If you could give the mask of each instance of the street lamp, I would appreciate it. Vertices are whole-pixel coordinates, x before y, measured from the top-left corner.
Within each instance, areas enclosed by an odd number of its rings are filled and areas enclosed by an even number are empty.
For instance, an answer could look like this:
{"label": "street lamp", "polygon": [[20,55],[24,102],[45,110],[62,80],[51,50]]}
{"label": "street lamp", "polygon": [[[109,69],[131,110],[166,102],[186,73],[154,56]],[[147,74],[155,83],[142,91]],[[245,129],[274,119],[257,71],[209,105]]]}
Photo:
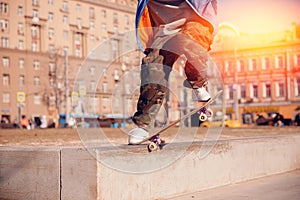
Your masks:
{"label": "street lamp", "polygon": [[123,76],[123,81],[122,88],[123,86],[122,97],[122,106],[123,118],[122,122],[123,120],[123,126],[125,126],[125,116],[126,118],[125,111],[125,97],[126,93],[125,88],[125,77],[124,75],[126,70],[126,66],[123,62],[121,68]]}

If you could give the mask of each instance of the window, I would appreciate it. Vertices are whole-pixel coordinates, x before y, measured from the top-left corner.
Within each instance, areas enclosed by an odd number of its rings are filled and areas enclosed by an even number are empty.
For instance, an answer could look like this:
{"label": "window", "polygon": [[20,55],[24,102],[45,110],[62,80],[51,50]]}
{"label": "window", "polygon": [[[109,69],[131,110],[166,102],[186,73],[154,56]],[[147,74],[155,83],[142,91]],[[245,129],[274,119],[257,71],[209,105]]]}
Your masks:
{"label": "window", "polygon": [[263,86],[262,90],[263,88],[263,97],[267,98],[271,98],[271,84],[269,83],[264,83]]}
{"label": "window", "polygon": [[9,39],[5,37],[2,37],[1,40],[1,46],[4,48],[9,48]]}
{"label": "window", "polygon": [[90,35],[89,40],[92,44],[93,43],[95,42],[95,36],[94,35]]}
{"label": "window", "polygon": [[101,17],[106,18],[107,14],[106,15],[106,10],[102,10],[101,13]]}
{"label": "window", "polygon": [[75,51],[75,56],[77,57],[81,57],[81,50],[78,48],[76,48]]}
{"label": "window", "polygon": [[2,2],[0,4],[0,13],[8,13],[9,11],[9,7],[8,3]]}
{"label": "window", "polygon": [[234,63],[231,61],[225,61],[224,73],[228,74],[233,73],[234,73],[235,69]]}
{"label": "window", "polygon": [[96,69],[95,66],[91,66],[90,69],[90,75],[92,76],[96,75],[95,74]]}
{"label": "window", "polygon": [[63,49],[63,54],[65,57],[67,53],[68,55],[69,50],[70,49],[66,46],[64,46]]}
{"label": "window", "polygon": [[114,75],[114,80],[117,81],[118,81],[120,77],[119,76],[119,70],[117,69],[114,70],[114,73],[113,77]]}
{"label": "window", "polygon": [[38,46],[37,42],[32,42],[32,43],[31,47],[33,48],[31,48],[33,52],[37,52],[39,49],[38,50]]}
{"label": "window", "polygon": [[54,5],[54,1],[52,0],[48,0],[48,5]]}
{"label": "window", "polygon": [[34,84],[33,82],[34,86],[39,86],[40,84],[40,77],[38,76],[34,76]]}
{"label": "window", "polygon": [[240,72],[244,72],[245,70],[245,64],[244,60],[238,60],[237,63],[237,71]]}
{"label": "window", "polygon": [[270,58],[266,57],[264,59],[263,57],[262,64],[262,70],[270,70],[271,68]]}
{"label": "window", "polygon": [[68,2],[67,1],[63,1],[62,7],[62,11],[67,12],[68,10]]}
{"label": "window", "polygon": [[38,20],[39,16],[38,10],[34,9],[33,12],[33,19],[36,18],[37,18]]}
{"label": "window", "polygon": [[110,104],[109,99],[108,97],[103,97],[102,100],[102,105],[104,109],[109,107]]}
{"label": "window", "polygon": [[77,18],[76,21],[77,28],[81,29],[82,27],[82,22],[80,18]]}
{"label": "window", "polygon": [[89,26],[90,24],[90,28],[92,31],[95,27],[95,25],[94,21],[90,21]]}
{"label": "window", "polygon": [[64,14],[63,19],[63,23],[66,25],[68,25],[68,16],[65,16]]}
{"label": "window", "polygon": [[231,87],[228,87],[228,91],[229,97],[227,98],[232,99],[233,99],[234,96],[233,91],[234,91],[233,86],[229,86]]}
{"label": "window", "polygon": [[6,92],[4,92],[2,98],[3,103],[10,103],[10,93]]}
{"label": "window", "polygon": [[49,12],[48,15],[48,20],[49,22],[53,22],[54,20],[54,14],[51,12]]}
{"label": "window", "polygon": [[295,86],[294,85],[295,91],[295,96],[300,96],[300,78],[295,78],[294,80],[294,84]]}
{"label": "window", "polygon": [[127,25],[129,25],[129,19],[128,15],[125,15],[124,18],[124,23]]}
{"label": "window", "polygon": [[115,26],[114,25],[113,30],[114,35],[117,35],[118,33],[118,28],[119,27]]}
{"label": "window", "polygon": [[248,86],[251,86],[249,88],[250,98],[258,98],[258,85],[256,83],[252,83]]}
{"label": "window", "polygon": [[2,57],[2,63],[3,67],[9,67],[10,65],[10,61],[8,57]]}
{"label": "window", "polygon": [[49,44],[49,53],[53,54],[55,49],[53,44]]}
{"label": "window", "polygon": [[41,104],[41,99],[39,94],[37,93],[35,93],[34,96],[34,104],[38,104],[37,105]]}
{"label": "window", "polygon": [[245,85],[241,85],[240,88],[240,97],[244,99],[246,98],[246,86]]}
{"label": "window", "polygon": [[34,70],[39,70],[40,68],[40,62],[38,60],[34,60],[33,65]]}
{"label": "window", "polygon": [[118,14],[117,13],[113,13],[113,23],[118,23]]}
{"label": "window", "polygon": [[38,27],[34,25],[32,25],[31,28],[31,34],[32,38],[37,38],[38,36]]}
{"label": "window", "polygon": [[1,31],[6,31],[8,28],[8,20],[4,19],[1,19],[0,22],[0,27]]}
{"label": "window", "polygon": [[131,84],[130,83],[126,83],[125,86],[125,94],[130,94],[131,88]]}
{"label": "window", "polygon": [[95,81],[91,81],[90,84],[90,89],[91,91],[95,91],[96,89],[96,82]]}
{"label": "window", "polygon": [[3,74],[2,81],[3,85],[6,86],[10,85],[10,75],[8,74]]}
{"label": "window", "polygon": [[112,49],[113,51],[117,51],[118,49],[118,41],[113,39],[112,39],[111,43],[112,45]]}
{"label": "window", "polygon": [[[76,33],[75,36],[75,45],[80,45],[81,43],[82,37],[81,33]],[[78,49],[78,46],[77,47]]]}
{"label": "window", "polygon": [[102,32],[106,32],[107,31],[107,27],[105,23],[102,23],[101,26],[101,30]]}
{"label": "window", "polygon": [[258,85],[253,85],[253,97],[258,98]]}
{"label": "window", "polygon": [[299,69],[300,67],[300,54],[296,54],[295,56],[294,54],[294,68]]}
{"label": "window", "polygon": [[37,0],[32,0],[32,5],[37,6],[39,5],[39,1]]}
{"label": "window", "polygon": [[24,24],[22,23],[18,23],[18,34],[20,35],[24,35]]}
{"label": "window", "polygon": [[118,58],[119,57],[118,54],[118,40],[114,40],[114,38],[111,42],[112,48],[112,57],[114,60]]}
{"label": "window", "polygon": [[276,90],[276,97],[284,97],[285,95],[285,84],[281,82],[276,82],[275,84],[276,88],[275,92]]}
{"label": "window", "polygon": [[21,87],[25,85],[25,76],[24,75],[20,75],[19,78],[19,86]]}
{"label": "window", "polygon": [[54,29],[53,28],[49,28],[48,33],[48,35],[49,39],[53,39],[54,37]]}
{"label": "window", "polygon": [[106,78],[107,76],[107,69],[105,69],[107,68],[103,69],[103,77]]}
{"label": "window", "polygon": [[81,9],[81,5],[80,4],[76,4],[76,11],[79,11],[80,13]]}
{"label": "window", "polygon": [[284,57],[282,56],[277,56],[275,62],[275,67],[276,69],[280,68],[284,68]]}
{"label": "window", "polygon": [[18,6],[18,16],[21,16],[22,18],[23,14],[23,7],[22,6]]}
{"label": "window", "polygon": [[20,69],[24,68],[25,64],[25,63],[24,59],[20,58],[22,59],[19,59],[19,67]]}
{"label": "window", "polygon": [[89,17],[93,19],[95,18],[95,13],[94,8],[90,7],[89,10]]}
{"label": "window", "polygon": [[64,40],[68,40],[69,36],[69,35],[68,31],[63,31],[63,36]]}
{"label": "window", "polygon": [[24,48],[24,41],[23,40],[19,40],[18,45],[18,49],[23,50]]}
{"label": "window", "polygon": [[103,82],[102,88],[103,86],[103,92],[106,93],[108,92],[108,83],[107,82]]}
{"label": "window", "polygon": [[49,63],[49,73],[52,74],[50,75],[55,74],[55,64],[53,63]]}
{"label": "window", "polygon": [[258,67],[257,64],[257,60],[255,59],[251,59],[249,65],[249,71],[257,71]]}

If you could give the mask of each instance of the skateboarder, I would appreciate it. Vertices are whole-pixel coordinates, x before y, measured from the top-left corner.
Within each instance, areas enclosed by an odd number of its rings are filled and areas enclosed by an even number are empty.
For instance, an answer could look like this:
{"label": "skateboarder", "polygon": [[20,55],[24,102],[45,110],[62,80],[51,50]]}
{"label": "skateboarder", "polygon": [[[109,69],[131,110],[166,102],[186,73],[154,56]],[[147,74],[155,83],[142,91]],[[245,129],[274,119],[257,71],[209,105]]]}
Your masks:
{"label": "skateboarder", "polygon": [[210,50],[216,26],[217,0],[138,0],[136,16],[136,31],[137,41],[140,47],[146,56],[142,59],[140,96],[137,105],[137,110],[133,116],[132,119],[137,127],[130,131],[128,142],[130,144],[140,141],[149,136],[148,131],[153,127],[154,119],[162,104],[167,90],[166,84],[174,63],[180,56],[186,57],[185,68],[185,73],[187,78],[184,84],[187,87],[194,89],[198,101],[208,101],[211,95],[206,91],[207,79],[207,67],[206,63],[208,58],[207,51]]}

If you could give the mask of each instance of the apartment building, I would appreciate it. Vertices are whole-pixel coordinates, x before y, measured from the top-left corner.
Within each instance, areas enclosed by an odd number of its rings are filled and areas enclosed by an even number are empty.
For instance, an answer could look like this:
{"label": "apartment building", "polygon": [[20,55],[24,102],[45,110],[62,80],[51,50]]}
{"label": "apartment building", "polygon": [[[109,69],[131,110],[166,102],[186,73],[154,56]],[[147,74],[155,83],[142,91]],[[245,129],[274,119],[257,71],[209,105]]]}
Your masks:
{"label": "apartment building", "polygon": [[211,55],[215,63],[218,67],[222,75],[224,84],[227,106],[227,114],[233,118],[237,118],[245,123],[253,123],[257,114],[263,114],[267,117],[278,112],[284,115],[284,117],[293,119],[296,113],[295,109],[300,103],[300,25],[294,23],[289,30],[280,32],[248,35],[250,34],[239,33],[235,27],[229,24],[221,24]]}
{"label": "apartment building", "polygon": [[[119,47],[123,42],[124,32],[133,30],[136,4],[134,0],[22,0],[18,1],[0,0],[0,57],[1,61],[0,66],[1,77],[0,88],[0,106],[1,118],[5,117],[11,122],[16,121],[19,116],[24,114],[28,116],[53,115],[65,112],[68,99],[71,95],[78,70],[83,67],[84,61],[90,52],[106,40],[113,41],[109,45],[112,50],[113,54],[106,54],[99,57],[96,66],[98,72],[105,72],[109,81],[117,74],[123,62],[129,63],[129,58],[114,59],[114,67],[104,69],[111,56],[118,57]],[[117,81],[111,81],[104,93],[111,91]],[[135,38],[130,38],[132,42]]]}
{"label": "apartment building", "polygon": [[[29,117],[45,115],[53,117],[60,113],[72,112],[105,115],[113,114],[117,115],[132,114],[134,110],[139,90],[139,73],[138,68],[142,54],[135,47],[134,25],[136,4],[136,0],[22,0],[16,1],[0,0],[0,95],[0,111],[1,118],[7,118],[11,122],[15,122],[23,113]],[[256,113],[264,113],[268,115],[277,112],[282,113],[285,117],[292,118],[295,113],[295,109],[300,103],[300,59],[299,24],[292,24],[291,29],[277,33],[254,35],[239,33],[231,24],[221,24],[212,49],[210,67],[215,69],[211,73],[210,85],[213,92],[224,89],[226,97],[227,114],[246,123],[253,123]],[[165,107],[170,119],[175,119],[185,110],[193,106],[190,100],[192,95],[181,85],[184,78],[184,70],[179,61],[174,68],[178,71],[170,79],[171,94]]]}

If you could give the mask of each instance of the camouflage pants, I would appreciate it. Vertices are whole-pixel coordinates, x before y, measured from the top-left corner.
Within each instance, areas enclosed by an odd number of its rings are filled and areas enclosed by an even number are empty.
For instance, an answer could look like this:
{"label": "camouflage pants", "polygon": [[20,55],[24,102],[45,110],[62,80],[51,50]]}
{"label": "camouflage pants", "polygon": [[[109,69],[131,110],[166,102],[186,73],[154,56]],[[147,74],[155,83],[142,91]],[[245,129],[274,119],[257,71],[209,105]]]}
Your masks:
{"label": "camouflage pants", "polygon": [[[157,37],[157,41],[153,43],[157,45],[152,46],[149,54],[142,59],[141,74],[141,81],[140,94],[137,106],[137,110],[132,118],[135,124],[146,129],[150,129],[157,114],[163,102],[167,89],[167,82],[174,63],[182,54],[186,57],[185,72],[190,88],[198,88],[203,86],[207,81],[207,67],[206,63],[208,59],[207,51],[211,42],[210,37],[206,32],[199,36],[201,38],[193,38],[189,33],[190,29],[196,28],[202,28],[191,23],[191,26],[185,26],[185,29],[181,32],[174,35],[166,40]],[[200,30],[195,30],[199,32]]]}

